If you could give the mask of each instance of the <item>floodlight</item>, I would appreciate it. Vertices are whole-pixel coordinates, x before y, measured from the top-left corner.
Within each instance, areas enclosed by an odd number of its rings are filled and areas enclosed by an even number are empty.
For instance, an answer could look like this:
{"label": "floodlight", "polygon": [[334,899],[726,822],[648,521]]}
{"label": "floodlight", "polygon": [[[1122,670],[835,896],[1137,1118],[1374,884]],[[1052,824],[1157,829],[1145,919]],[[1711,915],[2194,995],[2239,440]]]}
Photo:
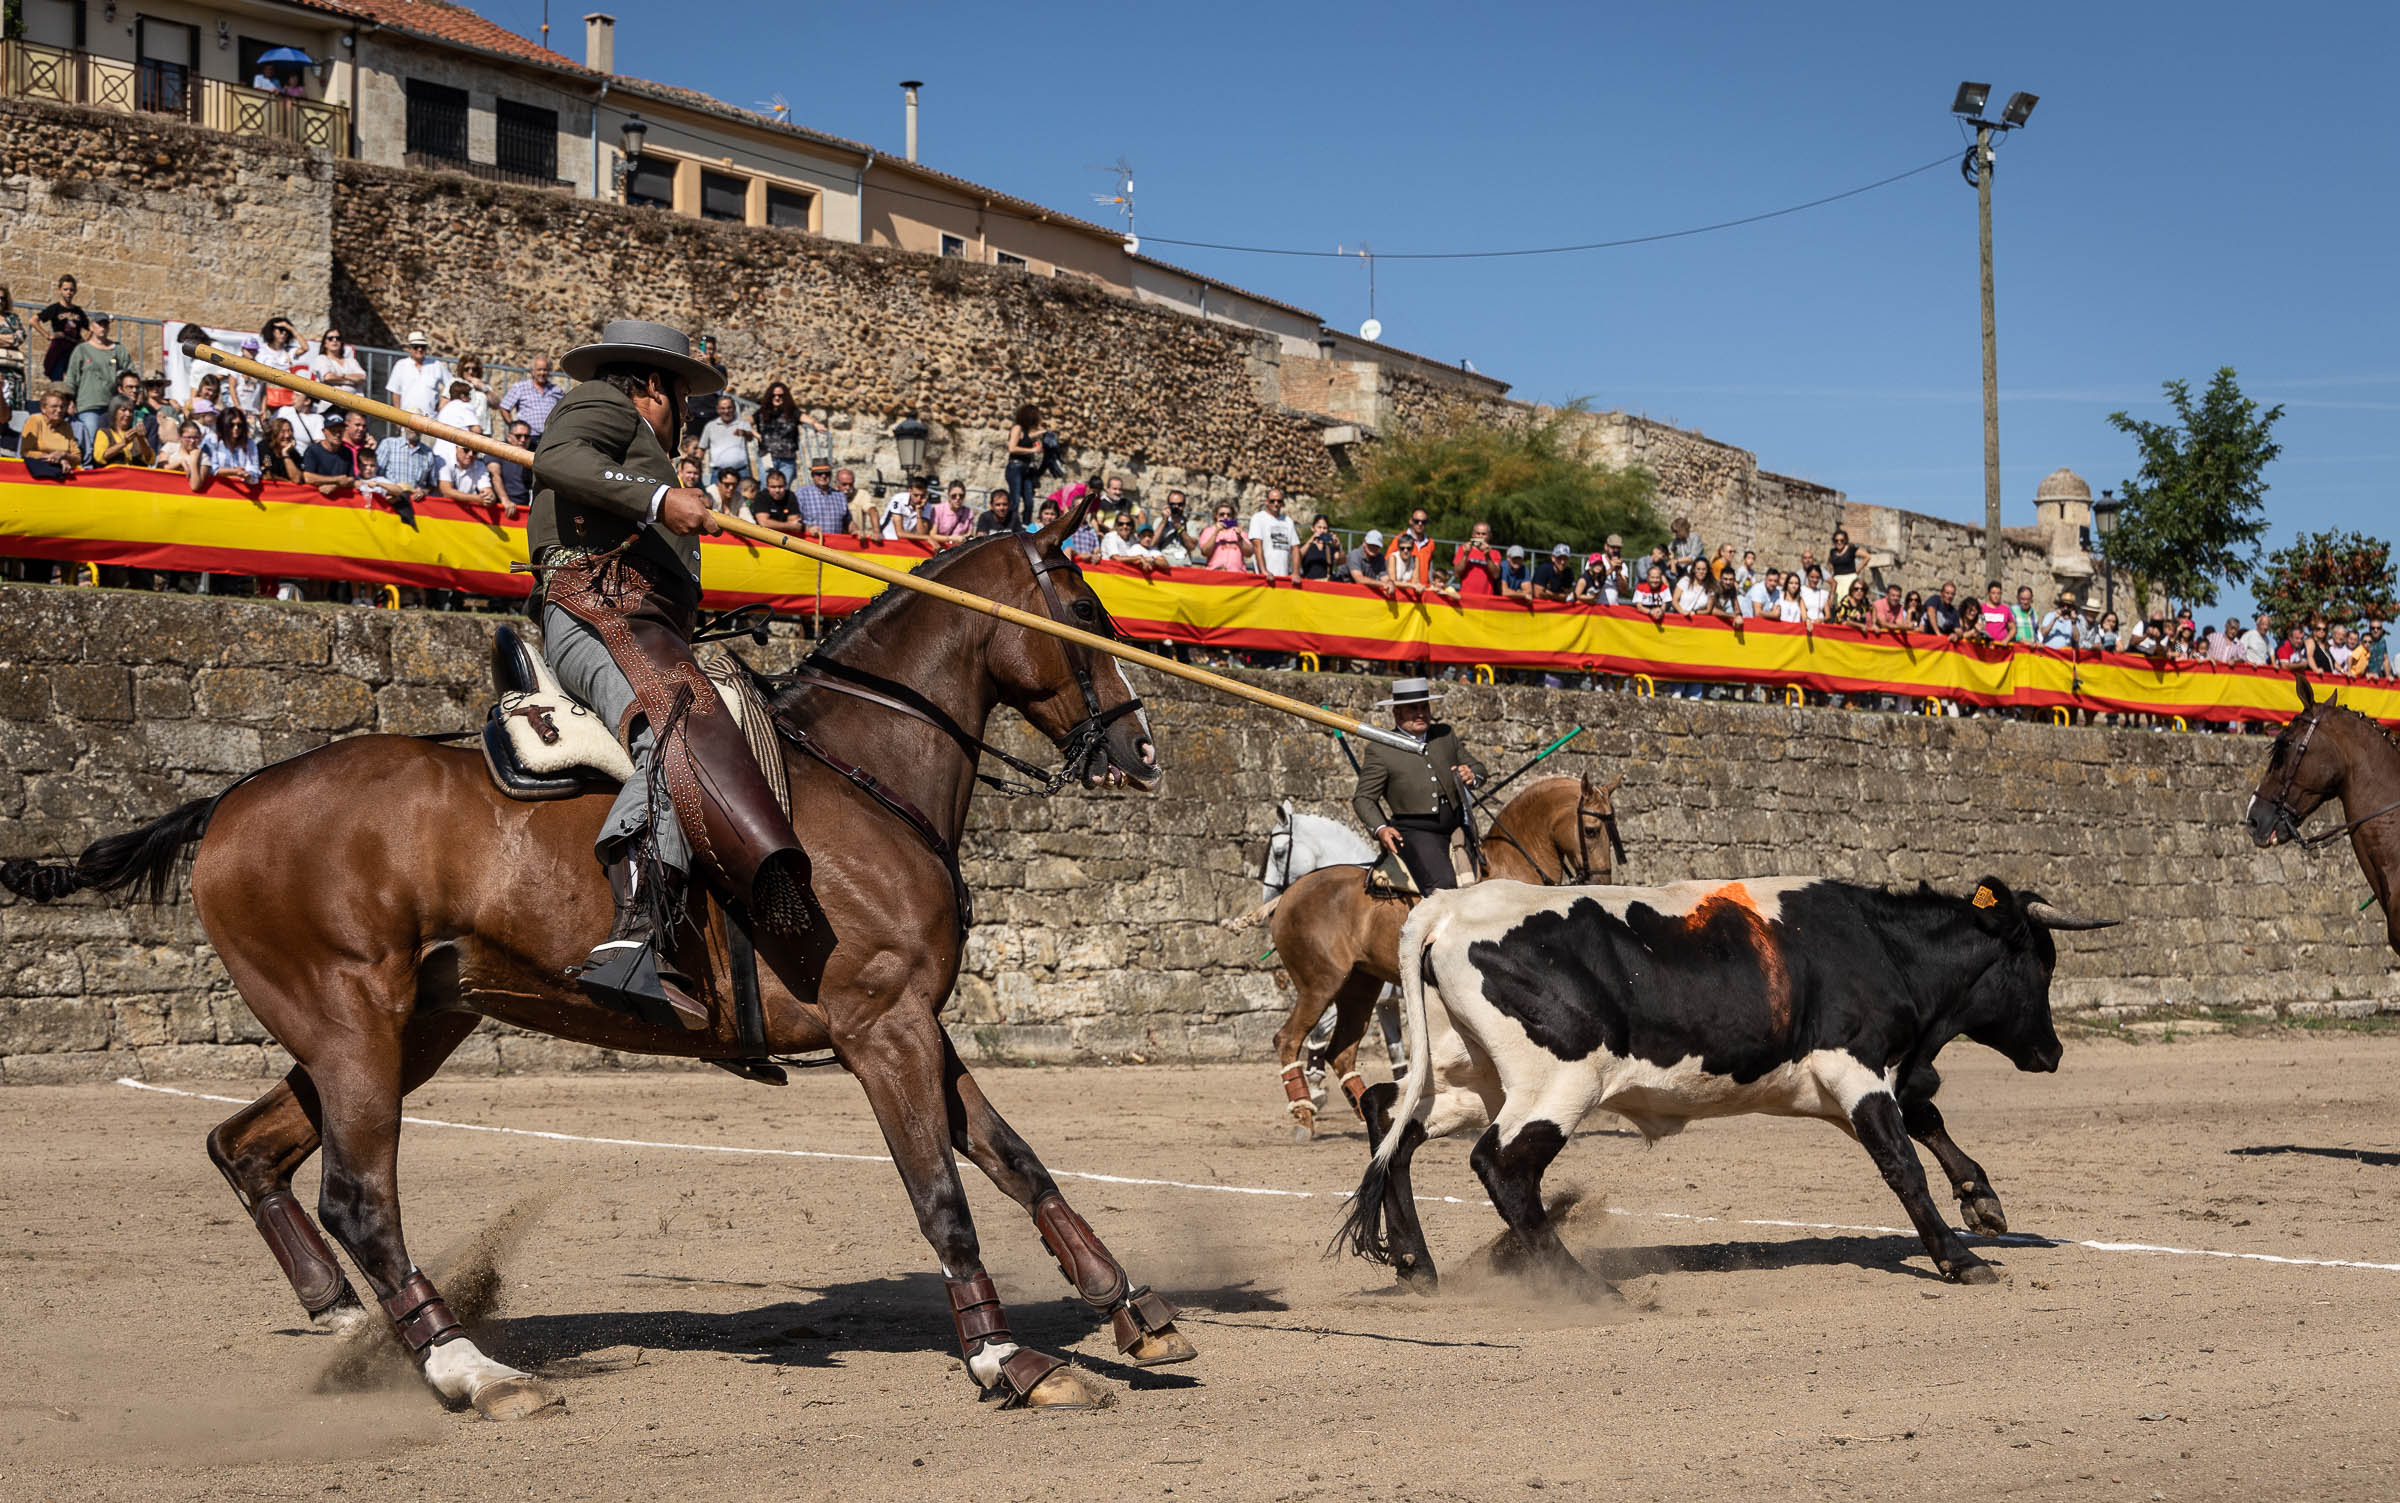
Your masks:
{"label": "floodlight", "polygon": [[1959,85],[1952,107],[1952,112],[1957,115],[1970,118],[1979,116],[1989,98],[1991,87],[1988,83],[1963,82]]}
{"label": "floodlight", "polygon": [[2038,95],[2020,91],[2013,94],[2006,105],[2001,121],[2005,127],[2014,128],[2024,125],[2038,102]]}

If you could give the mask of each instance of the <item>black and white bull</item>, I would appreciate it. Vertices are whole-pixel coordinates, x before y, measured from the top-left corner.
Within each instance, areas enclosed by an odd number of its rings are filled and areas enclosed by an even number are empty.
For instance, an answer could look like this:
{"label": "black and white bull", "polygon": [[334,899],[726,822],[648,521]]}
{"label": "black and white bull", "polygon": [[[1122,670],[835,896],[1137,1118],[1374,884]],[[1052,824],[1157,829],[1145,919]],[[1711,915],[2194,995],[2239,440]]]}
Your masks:
{"label": "black and white bull", "polygon": [[1966,898],[1804,877],[1629,887],[1543,888],[1493,881],[1427,898],[1405,924],[1397,954],[1411,1049],[1404,1095],[1384,1084],[1365,1103],[1379,1145],[1340,1234],[1361,1256],[1394,1265],[1406,1282],[1429,1291],[1436,1279],[1409,1188],[1409,1161],[1423,1140],[1487,1124],[1470,1161],[1512,1234],[1507,1260],[1585,1294],[1616,1297],[1564,1248],[1542,1205],[1541,1177],[1577,1126],[1596,1108],[1617,1113],[1654,1141],[1700,1118],[1756,1113],[1823,1118],[1859,1140],[1904,1206],[1943,1276],[1974,1284],[1997,1277],[1941,1219],[1909,1139],[1925,1143],[1949,1175],[1969,1227],[1993,1235],[2007,1227],[1984,1170],[1950,1140],[1935,1104],[1935,1055],[1960,1034],[2000,1052],[2023,1071],[2053,1072],[2062,1054],[2048,1004],[2057,930],[2105,927],[2106,921],[2073,919],[1988,877]]}

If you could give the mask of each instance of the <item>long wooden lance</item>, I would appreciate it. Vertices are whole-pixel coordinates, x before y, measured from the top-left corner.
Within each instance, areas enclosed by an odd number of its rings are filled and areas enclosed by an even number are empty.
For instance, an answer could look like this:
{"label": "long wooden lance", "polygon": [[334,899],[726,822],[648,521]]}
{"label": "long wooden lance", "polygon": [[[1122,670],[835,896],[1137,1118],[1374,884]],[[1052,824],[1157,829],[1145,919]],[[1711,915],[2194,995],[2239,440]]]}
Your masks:
{"label": "long wooden lance", "polygon": [[[919,593],[1235,697],[1253,704],[1401,750],[1419,752],[1423,746],[1412,737],[1219,675],[863,557],[785,534],[714,511],[710,517],[724,532]],[[509,462],[539,473],[536,453],[196,341],[185,346],[187,356]]]}

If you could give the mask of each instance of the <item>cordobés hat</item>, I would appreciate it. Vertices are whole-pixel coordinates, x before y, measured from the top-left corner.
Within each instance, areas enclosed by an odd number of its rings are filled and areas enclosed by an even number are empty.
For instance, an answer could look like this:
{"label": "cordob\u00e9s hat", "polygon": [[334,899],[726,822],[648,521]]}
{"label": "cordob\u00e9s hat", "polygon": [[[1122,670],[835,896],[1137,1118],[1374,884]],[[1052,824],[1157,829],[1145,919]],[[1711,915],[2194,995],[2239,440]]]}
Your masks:
{"label": "cordob\u00e9s hat", "polygon": [[1432,693],[1429,680],[1422,678],[1407,678],[1393,681],[1391,697],[1378,702],[1378,708],[1431,703],[1445,696]]}
{"label": "cordob\u00e9s hat", "polygon": [[679,330],[654,322],[626,319],[607,322],[598,342],[571,349],[559,362],[562,369],[577,380],[591,380],[601,365],[618,362],[646,365],[671,372],[688,382],[691,395],[707,395],[723,389],[724,376],[713,367],[691,355],[689,338]]}

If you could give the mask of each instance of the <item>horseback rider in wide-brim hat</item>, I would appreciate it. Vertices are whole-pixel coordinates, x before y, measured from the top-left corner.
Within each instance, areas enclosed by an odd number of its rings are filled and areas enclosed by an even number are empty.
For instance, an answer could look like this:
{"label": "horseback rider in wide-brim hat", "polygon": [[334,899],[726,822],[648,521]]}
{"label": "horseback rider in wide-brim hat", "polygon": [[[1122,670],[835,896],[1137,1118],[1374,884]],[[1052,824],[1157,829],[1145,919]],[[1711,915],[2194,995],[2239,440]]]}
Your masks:
{"label": "horseback rider in wide-brim hat", "polygon": [[745,740],[691,654],[701,591],[701,536],[720,532],[704,491],[676,485],[672,448],[687,400],[722,388],[723,373],[695,356],[681,331],[642,320],[616,320],[560,362],[579,383],[552,411],[538,447],[528,540],[541,587],[536,597],[546,656],[564,687],[601,713],[626,743],[634,765],[595,842],[616,902],[615,920],[580,975],[594,997],[637,1014],[705,1029],[710,1016],[672,960],[684,881],[692,873],[764,931],[798,931],[812,923],[804,856]]}
{"label": "horseback rider in wide-brim hat", "polygon": [[1422,892],[1457,886],[1449,850],[1450,836],[1466,822],[1468,788],[1487,777],[1484,765],[1467,752],[1453,727],[1432,721],[1431,706],[1441,698],[1423,677],[1394,681],[1391,695],[1377,704],[1392,711],[1395,728],[1423,743],[1423,750],[1414,754],[1371,742],[1360,746],[1358,780],[1353,799],[1353,810],[1387,853],[1398,855]]}

